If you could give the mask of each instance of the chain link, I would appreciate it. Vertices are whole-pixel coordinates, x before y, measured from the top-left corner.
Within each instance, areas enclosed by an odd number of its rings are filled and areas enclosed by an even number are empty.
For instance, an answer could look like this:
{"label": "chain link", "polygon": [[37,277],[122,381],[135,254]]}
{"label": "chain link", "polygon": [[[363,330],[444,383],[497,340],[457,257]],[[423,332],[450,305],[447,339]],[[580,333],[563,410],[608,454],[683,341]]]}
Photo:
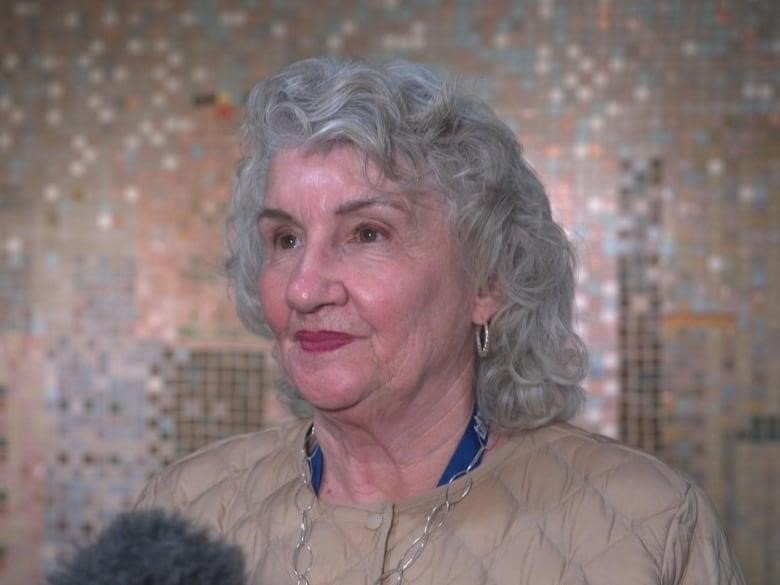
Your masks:
{"label": "chain link", "polygon": [[313,425],[306,436],[302,450],[303,457],[305,464],[301,474],[301,482],[294,495],[294,502],[301,515],[300,530],[299,537],[293,552],[292,567],[293,576],[297,585],[310,585],[308,578],[313,562],[313,553],[309,541],[311,530],[311,522],[309,514],[313,507],[317,496],[311,488],[312,466],[312,459],[319,448],[318,446],[309,455],[308,445],[314,431]]}
{"label": "chain link", "polygon": [[[444,500],[432,508],[426,517],[422,532],[411,544],[400,558],[395,568],[385,572],[374,581],[374,585],[403,585],[406,571],[420,558],[433,534],[444,525],[453,507],[467,497],[473,487],[473,478],[468,474],[480,460],[486,450],[485,433],[479,432],[480,447],[467,467],[449,480],[444,491]],[[292,572],[296,585],[310,585],[308,578],[313,562],[313,553],[309,543],[311,524],[309,514],[315,504],[316,496],[311,488],[312,460],[319,446],[316,446],[310,455],[307,448],[314,431],[314,426],[306,436],[302,452],[305,463],[301,476],[301,482],[294,496],[295,505],[301,514],[300,533],[293,554]],[[453,483],[466,475],[467,480],[458,492],[452,493]]]}
{"label": "chain link", "polygon": [[[465,470],[453,476],[447,484],[445,490],[444,501],[436,505],[428,514],[422,532],[411,544],[398,561],[396,567],[384,573],[375,581],[373,585],[403,585],[406,571],[419,559],[432,536],[436,531],[443,527],[453,507],[465,498],[471,491],[473,484],[473,478],[468,474],[480,460],[487,448],[482,434],[480,434],[480,447]],[[455,494],[450,493],[454,482],[466,475],[467,480],[460,491]]]}

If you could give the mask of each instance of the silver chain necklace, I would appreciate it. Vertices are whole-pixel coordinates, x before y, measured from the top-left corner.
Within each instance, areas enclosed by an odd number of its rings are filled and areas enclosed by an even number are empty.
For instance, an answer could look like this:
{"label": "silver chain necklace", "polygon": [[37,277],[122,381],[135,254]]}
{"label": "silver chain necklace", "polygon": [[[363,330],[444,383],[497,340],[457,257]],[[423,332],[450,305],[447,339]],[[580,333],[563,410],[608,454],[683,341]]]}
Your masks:
{"label": "silver chain necklace", "polygon": [[[473,477],[468,475],[480,460],[486,449],[484,426],[478,428],[479,448],[466,468],[454,475],[445,486],[443,501],[433,507],[426,517],[422,532],[419,536],[415,538],[399,560],[395,567],[385,572],[374,581],[374,585],[403,585],[405,577],[405,572],[419,559],[433,534],[444,525],[451,510],[469,494],[473,485]],[[301,474],[301,481],[295,493],[294,502],[301,515],[299,537],[292,555],[292,574],[296,585],[311,585],[308,578],[313,562],[313,553],[309,541],[312,525],[309,515],[315,503],[317,497],[311,485],[312,469],[312,461],[315,451],[309,454],[307,446],[314,433],[313,425],[306,437],[301,451],[305,464]],[[453,482],[467,475],[467,480],[458,492],[451,493]],[[483,425],[481,420],[477,418],[477,425]]]}

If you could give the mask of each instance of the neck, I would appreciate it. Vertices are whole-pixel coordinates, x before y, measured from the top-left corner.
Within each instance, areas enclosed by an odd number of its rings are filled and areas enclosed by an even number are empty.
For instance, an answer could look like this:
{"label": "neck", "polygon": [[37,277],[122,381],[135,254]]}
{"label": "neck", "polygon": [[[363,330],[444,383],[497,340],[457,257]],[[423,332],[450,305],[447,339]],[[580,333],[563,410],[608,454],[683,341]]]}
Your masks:
{"label": "neck", "polygon": [[322,500],[334,503],[361,503],[398,500],[434,488],[470,421],[473,405],[473,396],[469,388],[468,392],[448,393],[433,404],[412,403],[399,407],[392,413],[382,412],[367,424],[319,412],[315,417],[316,438],[325,456],[325,465],[319,496]]}

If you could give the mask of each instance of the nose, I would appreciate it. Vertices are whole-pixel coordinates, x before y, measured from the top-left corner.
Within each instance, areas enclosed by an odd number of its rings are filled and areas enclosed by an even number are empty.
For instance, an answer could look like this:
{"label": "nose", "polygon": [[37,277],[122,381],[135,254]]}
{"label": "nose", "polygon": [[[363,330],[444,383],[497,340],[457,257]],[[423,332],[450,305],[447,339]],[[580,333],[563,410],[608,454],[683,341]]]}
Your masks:
{"label": "nose", "polygon": [[324,246],[318,246],[311,242],[299,253],[294,269],[290,274],[286,289],[286,299],[288,304],[292,309],[301,313],[312,313],[326,306],[338,306],[347,302],[347,292],[342,277],[338,259],[335,253]]}

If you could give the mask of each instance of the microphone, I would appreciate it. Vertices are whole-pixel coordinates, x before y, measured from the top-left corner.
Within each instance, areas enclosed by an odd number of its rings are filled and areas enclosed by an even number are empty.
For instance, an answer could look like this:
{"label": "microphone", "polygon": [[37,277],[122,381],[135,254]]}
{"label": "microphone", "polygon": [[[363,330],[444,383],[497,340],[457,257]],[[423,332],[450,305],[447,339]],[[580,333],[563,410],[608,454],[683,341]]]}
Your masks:
{"label": "microphone", "polygon": [[122,512],[110,522],[93,543],[79,549],[75,555],[46,580],[46,585],[246,585],[243,553],[239,547],[213,537],[207,531],[179,515],[159,509]]}

